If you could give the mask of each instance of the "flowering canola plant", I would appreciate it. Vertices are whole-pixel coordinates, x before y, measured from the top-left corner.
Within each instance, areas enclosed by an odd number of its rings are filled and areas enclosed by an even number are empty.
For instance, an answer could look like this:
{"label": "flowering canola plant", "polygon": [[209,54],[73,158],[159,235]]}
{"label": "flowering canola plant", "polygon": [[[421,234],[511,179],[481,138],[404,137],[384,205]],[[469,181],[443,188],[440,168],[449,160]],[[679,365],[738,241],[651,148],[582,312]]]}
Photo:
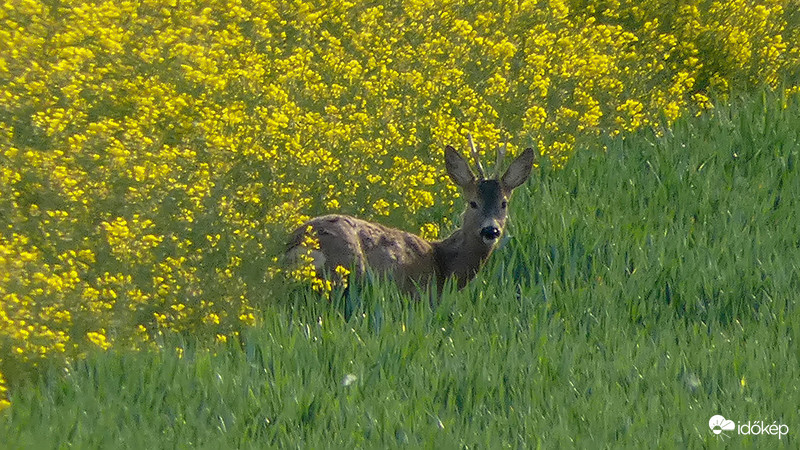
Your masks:
{"label": "flowering canola plant", "polygon": [[[794,91],[800,72],[800,20],[783,1],[671,1],[494,1],[313,2],[302,0],[64,0],[4,0],[0,11],[0,234],[0,409],[7,406],[5,380],[20,377],[43,361],[78,357],[89,349],[146,345],[165,331],[189,332],[223,342],[254,321],[256,306],[270,298],[269,281],[280,272],[277,257],[287,233],[312,215],[338,210],[437,237],[442,220],[431,206],[451,207],[456,193],[441,171],[441,150],[446,142],[464,148],[468,131],[486,146],[508,141],[511,153],[533,144],[559,167],[581,140],[654,126],[667,126],[680,115],[713,108],[712,100],[761,84]],[[310,271],[291,272],[309,278]]]}

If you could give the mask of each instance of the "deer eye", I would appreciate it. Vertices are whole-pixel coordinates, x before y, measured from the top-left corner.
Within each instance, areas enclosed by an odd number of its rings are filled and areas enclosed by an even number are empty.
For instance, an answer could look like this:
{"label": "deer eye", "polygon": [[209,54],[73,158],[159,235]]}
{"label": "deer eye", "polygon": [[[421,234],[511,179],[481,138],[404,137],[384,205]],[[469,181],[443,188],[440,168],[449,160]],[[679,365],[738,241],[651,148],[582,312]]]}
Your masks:
{"label": "deer eye", "polygon": [[502,209],[506,209],[507,205],[507,201],[502,201],[501,206]]}
{"label": "deer eye", "polygon": [[476,209],[478,208],[478,204],[474,201],[470,201],[469,204],[471,208]]}

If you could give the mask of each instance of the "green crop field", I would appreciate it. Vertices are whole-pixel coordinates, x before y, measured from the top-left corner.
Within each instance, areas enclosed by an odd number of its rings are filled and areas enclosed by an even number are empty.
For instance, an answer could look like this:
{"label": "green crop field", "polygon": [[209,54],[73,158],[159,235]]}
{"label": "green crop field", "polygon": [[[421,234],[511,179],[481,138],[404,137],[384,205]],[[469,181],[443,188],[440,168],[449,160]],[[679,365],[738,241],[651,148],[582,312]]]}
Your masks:
{"label": "green crop field", "polygon": [[[796,302],[800,291],[800,103],[766,93],[737,100],[696,118],[679,119],[666,132],[642,131],[587,142],[560,170],[543,163],[512,201],[510,237],[472,284],[460,292],[447,291],[437,307],[403,301],[391,283],[355,283],[345,296],[334,292],[329,302],[309,290],[286,291],[280,301],[260,305],[256,325],[211,349],[195,341],[191,333],[163,334],[159,350],[91,349],[85,358],[47,367],[9,391],[10,406],[0,417],[0,448],[258,448],[284,446],[303,448],[393,447],[454,448],[676,448],[797,447],[800,428],[800,311]],[[718,437],[710,431],[709,419],[717,413],[737,423],[737,428]],[[786,435],[763,432],[741,435],[741,423],[788,426]],[[457,220],[457,210],[441,205],[433,214]]]}

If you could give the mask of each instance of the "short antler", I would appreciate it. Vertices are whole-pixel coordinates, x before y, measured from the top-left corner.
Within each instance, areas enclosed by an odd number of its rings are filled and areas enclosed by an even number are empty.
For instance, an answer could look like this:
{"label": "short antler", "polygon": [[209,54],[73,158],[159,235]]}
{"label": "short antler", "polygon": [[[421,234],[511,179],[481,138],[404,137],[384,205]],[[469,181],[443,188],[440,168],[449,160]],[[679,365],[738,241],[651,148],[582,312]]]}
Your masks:
{"label": "short antler", "polygon": [[507,143],[504,143],[503,146],[498,148],[497,157],[495,165],[495,173],[494,175],[495,179],[499,179],[502,173],[502,168],[503,162],[507,152]]}
{"label": "short antler", "polygon": [[468,133],[468,137],[471,153],[473,158],[479,175],[481,179],[485,179],[485,173],[479,159],[479,155],[475,146],[473,140],[471,133]]}

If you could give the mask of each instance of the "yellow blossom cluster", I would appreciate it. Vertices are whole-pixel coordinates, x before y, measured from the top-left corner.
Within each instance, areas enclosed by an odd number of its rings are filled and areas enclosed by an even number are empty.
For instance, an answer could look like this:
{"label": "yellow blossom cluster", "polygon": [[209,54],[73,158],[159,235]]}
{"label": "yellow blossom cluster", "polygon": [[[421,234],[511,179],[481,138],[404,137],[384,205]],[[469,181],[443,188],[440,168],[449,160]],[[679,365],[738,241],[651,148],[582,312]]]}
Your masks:
{"label": "yellow blossom cluster", "polygon": [[0,373],[0,412],[10,406],[10,403],[7,398],[7,394],[8,388],[6,387],[5,380],[3,377],[2,373]]}
{"label": "yellow blossom cluster", "polygon": [[43,358],[67,358],[92,348],[144,343],[165,330],[189,331],[221,343],[254,320],[254,307],[274,297],[267,286],[288,231],[313,215],[332,210],[374,218],[436,238],[442,218],[430,206],[451,205],[456,192],[443,175],[441,160],[444,143],[464,148],[468,131],[487,148],[508,140],[510,152],[533,145],[559,166],[581,138],[668,124],[684,113],[713,108],[712,99],[759,84],[792,89],[800,76],[800,23],[782,0],[711,0],[703,4],[658,0],[646,3],[618,0],[483,1],[317,2],[298,0],[82,0],[4,0],[0,12],[0,234],[0,369],[9,379]]}

